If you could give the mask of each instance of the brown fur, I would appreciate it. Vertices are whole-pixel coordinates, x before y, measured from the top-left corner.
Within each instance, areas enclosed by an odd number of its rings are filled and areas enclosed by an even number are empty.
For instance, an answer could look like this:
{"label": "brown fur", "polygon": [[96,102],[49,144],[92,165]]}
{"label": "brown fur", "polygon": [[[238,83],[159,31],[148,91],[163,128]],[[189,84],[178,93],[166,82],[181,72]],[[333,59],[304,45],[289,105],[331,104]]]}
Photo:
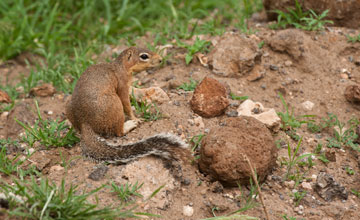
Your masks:
{"label": "brown fur", "polygon": [[[94,65],[89,67],[81,76],[76,85],[73,93],[71,99],[66,105],[66,115],[76,130],[81,133],[81,145],[83,154],[96,160],[101,161],[105,160],[111,162],[115,161],[126,162],[130,159],[152,154],[169,158],[171,153],[168,149],[172,147],[182,147],[186,145],[175,136],[167,135],[157,135],[136,143],[124,146],[120,145],[116,146],[111,146],[99,140],[97,135],[116,136],[120,136],[124,135],[124,123],[125,119],[124,112],[132,119],[136,119],[131,108],[129,96],[129,89],[132,82],[132,73],[142,71],[160,64],[161,60],[160,56],[148,50],[131,47],[121,53],[115,62]],[[147,62],[141,60],[140,55],[145,53],[150,56]]]}

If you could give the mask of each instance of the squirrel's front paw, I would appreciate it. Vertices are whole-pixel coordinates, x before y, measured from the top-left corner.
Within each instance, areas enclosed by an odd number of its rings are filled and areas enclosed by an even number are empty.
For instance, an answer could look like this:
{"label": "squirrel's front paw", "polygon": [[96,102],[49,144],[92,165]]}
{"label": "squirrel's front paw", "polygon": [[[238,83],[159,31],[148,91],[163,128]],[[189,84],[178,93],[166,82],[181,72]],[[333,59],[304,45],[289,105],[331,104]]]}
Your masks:
{"label": "squirrel's front paw", "polygon": [[136,128],[140,123],[140,120],[138,119],[134,119],[136,120],[129,120],[124,123],[124,132],[125,134]]}

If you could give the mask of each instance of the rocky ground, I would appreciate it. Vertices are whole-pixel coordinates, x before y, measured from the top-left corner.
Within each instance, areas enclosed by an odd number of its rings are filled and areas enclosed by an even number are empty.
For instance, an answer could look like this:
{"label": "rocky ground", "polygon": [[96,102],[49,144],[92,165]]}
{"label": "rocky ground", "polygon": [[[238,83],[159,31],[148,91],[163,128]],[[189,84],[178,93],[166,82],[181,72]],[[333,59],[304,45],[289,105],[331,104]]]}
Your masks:
{"label": "rocky ground", "polygon": [[[157,105],[163,116],[160,120],[143,123],[120,140],[132,142],[157,133],[170,132],[179,136],[191,146],[190,139],[195,135],[206,134],[197,154],[201,158],[182,161],[182,171],[168,169],[159,158],[147,157],[125,165],[101,165],[83,158],[78,144],[71,148],[53,148],[46,150],[35,144],[36,152],[27,163],[36,165],[39,171],[51,180],[59,183],[63,177],[69,183],[78,185],[80,190],[90,190],[112,181],[119,183],[134,182],[145,183],[138,192],[146,198],[160,186],[165,185],[156,196],[148,201],[137,199],[138,210],[161,215],[163,219],[199,219],[229,214],[245,206],[245,202],[241,196],[243,191],[248,196],[250,169],[240,156],[247,155],[263,181],[261,186],[264,203],[271,219],[285,219],[284,215],[298,219],[355,219],[360,219],[359,208],[360,198],[351,193],[352,189],[360,190],[359,180],[360,174],[359,153],[346,146],[340,148],[326,148],[327,138],[334,136],[331,128],[317,133],[310,132],[304,124],[296,133],[303,138],[298,155],[314,152],[319,143],[323,144],[322,151],[331,162],[325,163],[313,156],[313,166],[296,166],[301,177],[298,183],[286,177],[287,166],[282,162],[288,158],[287,141],[294,148],[297,143],[281,129],[276,115],[265,125],[243,116],[243,100],[231,100],[230,92],[237,96],[248,96],[252,101],[261,103],[248,114],[253,116],[273,108],[277,113],[286,111],[278,94],[281,93],[295,116],[314,115],[317,122],[330,113],[335,114],[342,123],[360,115],[356,103],[349,103],[343,95],[347,86],[356,85],[360,80],[360,43],[348,43],[346,35],[360,33],[350,29],[331,27],[319,32],[307,32],[294,29],[280,30],[269,30],[265,24],[258,24],[256,33],[248,36],[235,32],[229,32],[220,37],[201,37],[212,42],[211,53],[197,56],[189,66],[184,63],[184,51],[170,46],[165,53],[173,55],[166,65],[153,71],[139,73],[135,77],[143,88],[159,87],[166,93],[161,95],[149,95]],[[0,138],[17,138],[23,131],[13,118],[32,124],[36,118],[34,98],[24,94],[11,111],[2,113],[0,123]],[[59,92],[49,96],[36,96],[43,117],[64,119],[64,103],[69,97]],[[1,82],[17,83],[21,74],[29,72],[29,68],[14,61],[1,65]],[[206,99],[191,101],[195,93],[176,89],[191,78],[201,83],[205,76],[216,81],[204,89],[194,92],[205,93]],[[104,188],[96,196],[103,206],[121,204],[116,195],[110,193],[110,189]],[[264,211],[257,196],[257,206],[242,213],[247,215],[265,219]],[[97,60],[103,60],[115,52],[119,52],[124,47],[113,47],[99,56]],[[306,195],[298,202],[293,196],[305,191]],[[62,165],[62,158],[66,158],[68,165],[65,169]],[[241,187],[236,186],[236,178],[242,181]],[[10,181],[5,175],[1,178]],[[346,172],[350,168],[354,173]]]}

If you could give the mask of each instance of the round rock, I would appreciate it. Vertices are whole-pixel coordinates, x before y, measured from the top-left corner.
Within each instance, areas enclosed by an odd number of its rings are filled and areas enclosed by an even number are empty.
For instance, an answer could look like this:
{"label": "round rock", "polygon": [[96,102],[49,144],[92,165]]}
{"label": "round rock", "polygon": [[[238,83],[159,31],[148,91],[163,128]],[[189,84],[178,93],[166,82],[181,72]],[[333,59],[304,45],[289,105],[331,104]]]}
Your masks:
{"label": "round rock", "polygon": [[243,155],[247,155],[253,166],[260,180],[264,180],[266,176],[276,164],[277,150],[272,136],[270,132],[263,123],[251,117],[243,116],[235,118],[229,118],[224,120],[222,124],[224,126],[213,127],[209,133],[203,138],[200,151],[199,167],[201,171],[211,176],[213,180],[217,180],[221,182],[225,185],[235,186],[239,183],[248,185],[251,174],[250,168]]}
{"label": "round rock", "polygon": [[196,88],[194,92],[193,96],[190,102],[191,107],[194,112],[204,117],[213,117],[218,116],[224,113],[226,108],[229,104],[229,100],[227,98],[227,94],[225,86],[221,84],[221,83],[214,79],[206,76]]}

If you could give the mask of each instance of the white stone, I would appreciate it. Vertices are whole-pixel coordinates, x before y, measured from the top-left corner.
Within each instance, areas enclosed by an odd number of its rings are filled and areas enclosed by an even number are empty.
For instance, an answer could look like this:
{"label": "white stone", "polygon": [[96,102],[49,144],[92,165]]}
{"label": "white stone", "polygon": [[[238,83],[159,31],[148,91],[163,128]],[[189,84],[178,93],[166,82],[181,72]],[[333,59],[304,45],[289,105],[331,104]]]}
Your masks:
{"label": "white stone", "polygon": [[192,207],[188,205],[187,205],[183,207],[183,214],[188,217],[191,217],[192,216],[194,212],[193,207]]}
{"label": "white stone", "polygon": [[29,147],[28,152],[30,155],[34,153],[35,151],[35,149],[34,148],[30,148]]}
{"label": "white stone", "polygon": [[24,161],[26,160],[26,157],[25,156],[21,156],[19,159],[19,160]]}
{"label": "white stone", "polygon": [[348,79],[349,77],[349,75],[345,73],[341,73],[340,76],[342,79]]}
{"label": "white stone", "polygon": [[[265,124],[266,126],[274,131],[278,131],[280,124],[281,119],[278,116],[275,110],[275,109],[264,108],[262,104],[258,102],[252,102],[254,101],[248,99],[241,104],[237,110],[238,112],[238,116],[248,116],[253,117],[258,120]],[[255,108],[258,112],[254,113]]]}
{"label": "white stone", "polygon": [[311,177],[312,182],[316,182],[317,178],[317,175],[313,174]]}
{"label": "white stone", "polygon": [[289,67],[292,66],[292,61],[288,60],[286,61],[285,62],[285,66]]}
{"label": "white stone", "polygon": [[64,167],[63,167],[59,165],[53,165],[55,166],[50,167],[50,173],[64,170]]}
{"label": "white stone", "polygon": [[286,181],[284,182],[285,186],[286,186],[292,189],[292,187],[293,189],[295,185],[295,181],[291,180],[292,181]]}
{"label": "white stone", "polygon": [[159,87],[142,88],[144,89],[138,88],[130,87],[129,91],[131,95],[134,91],[134,95],[137,101],[138,100],[147,101],[148,103],[155,102],[159,104],[161,104],[170,100],[169,96],[166,93],[166,92]]}
{"label": "white stone", "polygon": [[309,101],[306,101],[301,104],[304,110],[311,111],[313,108],[315,104],[313,102]]}
{"label": "white stone", "polygon": [[5,121],[7,118],[9,114],[10,113],[6,111],[2,113],[1,114],[0,119],[3,121]]}
{"label": "white stone", "polygon": [[194,120],[192,119],[188,119],[188,123],[192,126],[194,125]]}
{"label": "white stone", "polygon": [[303,187],[301,188],[308,190],[312,190],[312,188],[311,183],[306,182],[302,182],[301,186]]}

